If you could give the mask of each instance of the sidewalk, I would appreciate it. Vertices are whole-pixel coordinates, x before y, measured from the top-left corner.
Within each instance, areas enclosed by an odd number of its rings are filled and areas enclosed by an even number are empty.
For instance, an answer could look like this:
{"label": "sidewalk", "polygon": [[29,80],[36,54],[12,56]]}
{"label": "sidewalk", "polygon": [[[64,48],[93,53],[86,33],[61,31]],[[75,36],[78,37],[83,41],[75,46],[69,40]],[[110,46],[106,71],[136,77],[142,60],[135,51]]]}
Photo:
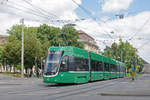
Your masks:
{"label": "sidewalk", "polygon": [[21,79],[16,77],[11,76],[7,76],[7,75],[0,74],[0,80],[14,80]]}
{"label": "sidewalk", "polygon": [[5,85],[3,84],[8,85],[13,85],[18,84],[19,85],[23,85],[36,84],[37,82],[41,82],[42,84],[42,78],[24,78],[9,76],[0,74],[0,85]]}

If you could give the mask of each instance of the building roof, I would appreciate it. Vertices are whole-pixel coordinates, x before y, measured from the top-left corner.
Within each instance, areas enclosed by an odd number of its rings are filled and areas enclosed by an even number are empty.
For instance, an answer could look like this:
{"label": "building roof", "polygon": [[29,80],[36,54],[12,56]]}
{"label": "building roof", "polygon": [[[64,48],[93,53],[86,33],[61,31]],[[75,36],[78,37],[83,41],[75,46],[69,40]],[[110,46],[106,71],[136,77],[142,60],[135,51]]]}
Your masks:
{"label": "building roof", "polygon": [[79,34],[83,34],[87,36],[89,38],[94,41],[95,39],[83,31],[81,30],[78,31]]}
{"label": "building roof", "polygon": [[79,37],[79,41],[83,42],[83,43],[88,45],[92,47],[92,46],[96,48],[96,49],[100,48],[96,45],[95,39],[89,35],[84,32],[85,31],[80,30],[78,31]]}

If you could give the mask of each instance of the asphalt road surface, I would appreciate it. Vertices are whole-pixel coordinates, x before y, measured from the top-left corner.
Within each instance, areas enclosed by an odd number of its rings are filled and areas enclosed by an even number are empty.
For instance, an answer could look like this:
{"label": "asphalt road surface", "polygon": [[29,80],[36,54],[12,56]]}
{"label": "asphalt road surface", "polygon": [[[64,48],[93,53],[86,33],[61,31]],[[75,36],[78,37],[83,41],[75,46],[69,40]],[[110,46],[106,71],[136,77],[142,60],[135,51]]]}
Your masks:
{"label": "asphalt road surface", "polygon": [[73,84],[69,84],[65,85],[61,84],[57,85],[58,84],[44,84],[41,79],[32,78],[24,79],[9,77],[1,75],[0,76],[0,100],[150,100],[150,75],[146,74],[148,75],[144,75],[137,77],[135,81],[133,81],[129,78],[123,78],[110,80],[93,82],[90,83],[77,85]]}

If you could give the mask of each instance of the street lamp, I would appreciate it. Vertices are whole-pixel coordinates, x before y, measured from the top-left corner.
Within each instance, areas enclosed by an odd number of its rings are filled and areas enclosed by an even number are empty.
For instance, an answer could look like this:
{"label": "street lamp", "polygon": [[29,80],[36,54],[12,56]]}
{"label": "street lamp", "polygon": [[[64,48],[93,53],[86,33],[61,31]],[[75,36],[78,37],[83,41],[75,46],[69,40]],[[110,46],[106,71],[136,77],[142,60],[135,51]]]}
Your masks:
{"label": "street lamp", "polygon": [[120,18],[118,19],[123,19],[124,18],[124,14],[117,14],[114,16],[118,16]]}

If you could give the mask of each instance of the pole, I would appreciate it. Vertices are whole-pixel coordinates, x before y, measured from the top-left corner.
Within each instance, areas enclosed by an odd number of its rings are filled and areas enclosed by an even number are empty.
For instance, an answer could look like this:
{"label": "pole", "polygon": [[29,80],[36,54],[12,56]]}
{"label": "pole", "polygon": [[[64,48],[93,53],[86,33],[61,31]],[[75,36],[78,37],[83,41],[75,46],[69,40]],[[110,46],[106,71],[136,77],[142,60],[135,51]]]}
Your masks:
{"label": "pole", "polygon": [[22,43],[21,56],[21,78],[24,78],[24,19],[21,19],[22,27]]}
{"label": "pole", "polygon": [[122,59],[123,55],[121,50],[121,62],[123,62],[123,57]]}

